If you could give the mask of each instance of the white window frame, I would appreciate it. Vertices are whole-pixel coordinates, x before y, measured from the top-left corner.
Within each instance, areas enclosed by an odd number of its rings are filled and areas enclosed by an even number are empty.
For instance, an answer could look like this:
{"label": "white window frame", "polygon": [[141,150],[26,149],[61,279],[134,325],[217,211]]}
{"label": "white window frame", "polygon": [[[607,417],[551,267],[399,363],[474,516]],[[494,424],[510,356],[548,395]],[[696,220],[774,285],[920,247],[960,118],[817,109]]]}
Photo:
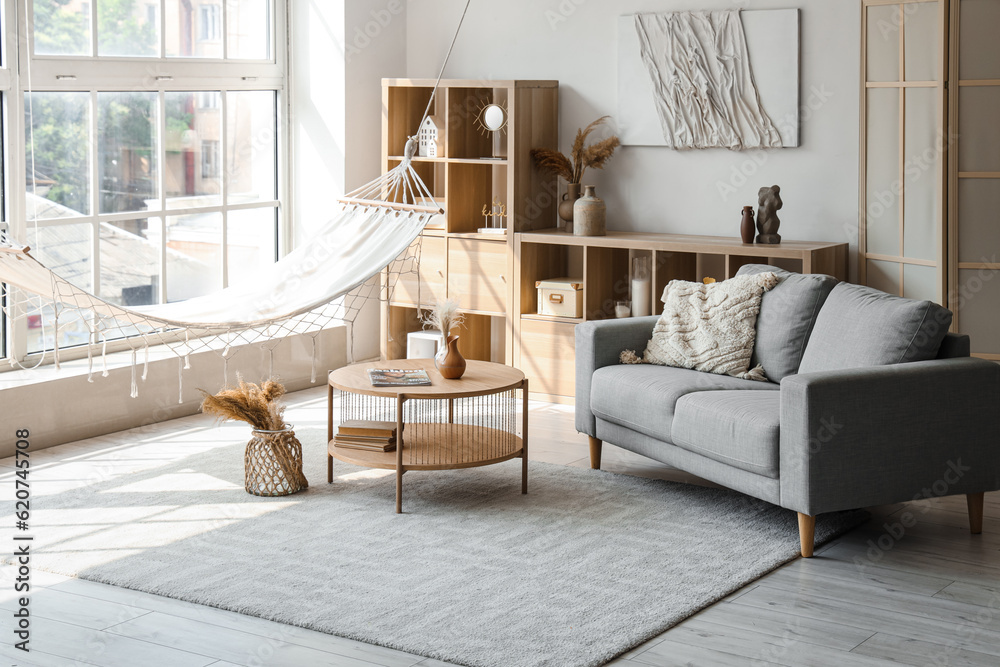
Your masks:
{"label": "white window frame", "polygon": [[[16,175],[12,174],[14,166],[10,158],[12,149],[10,135],[15,114],[11,110],[15,75],[9,64],[16,62],[17,27],[15,4],[16,0],[4,0],[0,6],[0,22],[2,29],[0,36],[0,50],[2,57],[0,64],[0,122],[2,126],[2,150],[0,158],[3,162],[3,181],[0,185],[3,189],[3,210],[0,219],[0,230],[13,232],[9,221],[13,220],[16,207],[12,205],[12,184],[16,182]],[[12,323],[0,312],[0,335],[0,360],[5,360],[14,355],[10,328]],[[0,371],[7,367],[7,363],[1,363]]]}
{"label": "white window frame", "polygon": [[[24,112],[25,92],[88,92],[91,97],[91,133],[96,136],[96,93],[140,90],[159,94],[161,103],[166,92],[221,92],[220,114],[225,122],[227,92],[273,90],[276,94],[277,198],[243,205],[227,203],[228,178],[222,177],[222,203],[218,206],[184,209],[184,213],[222,212],[223,219],[223,258],[227,251],[226,221],[230,211],[271,207],[276,210],[279,221],[276,243],[279,257],[285,253],[291,236],[288,197],[289,150],[287,56],[286,30],[289,0],[269,0],[271,60],[228,60],[188,57],[31,56],[33,38],[18,40],[18,33],[31,36],[31,0],[0,0],[6,18],[17,16],[5,22],[5,63],[19,63],[19,72],[0,67],[0,90],[4,95],[4,144],[6,205],[10,231],[17,240],[27,238],[25,188],[27,169]],[[38,221],[38,227],[85,223],[93,224],[93,291],[100,291],[100,222],[143,217],[165,219],[166,209],[141,217],[137,212],[100,214],[97,205],[97,193],[91,192],[92,212],[85,216]],[[44,353],[28,353],[26,320],[7,323],[15,335],[6,337],[8,357],[33,366]],[[159,175],[161,202],[163,197],[165,121],[161,114]],[[87,357],[87,345],[60,349],[61,360]],[[220,4],[223,54],[228,52],[226,21],[228,2],[224,0]],[[92,3],[91,27],[92,53],[97,53],[96,6]],[[127,341],[108,341],[108,352],[130,348]],[[228,151],[223,133],[219,151],[220,164],[225,165]],[[90,167],[96,173],[98,150],[91,146]],[[160,54],[165,53],[165,31],[160,30]],[[166,0],[160,0],[161,27]],[[167,284],[161,275],[161,300]],[[27,51],[17,57],[18,44]],[[229,272],[224,258],[223,277]],[[165,260],[165,241],[160,251]]]}

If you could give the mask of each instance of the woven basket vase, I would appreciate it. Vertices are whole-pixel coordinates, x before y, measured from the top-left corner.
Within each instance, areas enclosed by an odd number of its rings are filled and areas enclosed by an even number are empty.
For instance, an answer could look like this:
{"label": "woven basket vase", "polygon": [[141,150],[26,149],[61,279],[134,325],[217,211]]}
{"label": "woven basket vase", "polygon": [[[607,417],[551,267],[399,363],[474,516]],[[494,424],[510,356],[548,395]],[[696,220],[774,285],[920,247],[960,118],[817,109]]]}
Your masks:
{"label": "woven basket vase", "polygon": [[308,488],[308,483],[302,471],[302,448],[291,426],[281,431],[268,431],[254,430],[245,452],[245,488],[248,493],[259,496],[284,496],[296,493]]}

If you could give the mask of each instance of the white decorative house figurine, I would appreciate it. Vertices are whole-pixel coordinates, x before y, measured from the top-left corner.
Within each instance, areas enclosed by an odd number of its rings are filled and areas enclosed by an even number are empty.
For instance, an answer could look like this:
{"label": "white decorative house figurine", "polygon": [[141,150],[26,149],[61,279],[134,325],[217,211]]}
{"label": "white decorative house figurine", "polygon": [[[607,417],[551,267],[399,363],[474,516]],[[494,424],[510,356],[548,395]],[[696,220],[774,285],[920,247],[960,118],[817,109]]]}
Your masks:
{"label": "white decorative house figurine", "polygon": [[428,116],[421,125],[418,132],[418,155],[422,157],[440,157],[443,151],[439,138],[443,129],[437,116]]}

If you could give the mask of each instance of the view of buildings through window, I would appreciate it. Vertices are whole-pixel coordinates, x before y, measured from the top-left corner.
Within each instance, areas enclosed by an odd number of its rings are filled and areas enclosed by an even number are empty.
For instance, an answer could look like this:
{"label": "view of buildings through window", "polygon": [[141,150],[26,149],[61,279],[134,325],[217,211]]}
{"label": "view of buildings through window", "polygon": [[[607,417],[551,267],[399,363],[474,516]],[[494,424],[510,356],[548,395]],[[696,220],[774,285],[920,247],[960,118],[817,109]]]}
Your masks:
{"label": "view of buildings through window", "polygon": [[[276,260],[279,217],[278,190],[278,90],[274,87],[255,89],[233,68],[234,61],[266,60],[271,57],[272,7],[268,0],[99,0],[34,0],[34,64],[73,55],[93,62],[94,84],[84,75],[73,77],[73,90],[36,88],[24,91],[25,238],[37,258],[77,285],[123,307],[185,300],[218,290]],[[183,58],[197,58],[233,77],[197,78],[149,77],[150,67],[127,67],[154,58],[162,69]],[[53,335],[42,312],[27,322],[28,354],[53,346]],[[60,322],[60,346],[88,343],[92,337],[88,324]],[[106,86],[109,73],[122,85]]]}

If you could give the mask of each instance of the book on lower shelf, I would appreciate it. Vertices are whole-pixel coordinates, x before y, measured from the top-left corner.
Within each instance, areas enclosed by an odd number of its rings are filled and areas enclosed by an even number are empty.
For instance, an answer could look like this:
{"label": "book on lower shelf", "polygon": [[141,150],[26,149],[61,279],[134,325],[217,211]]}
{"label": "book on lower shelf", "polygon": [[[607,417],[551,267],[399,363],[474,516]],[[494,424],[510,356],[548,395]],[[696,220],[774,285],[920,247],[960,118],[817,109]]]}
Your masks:
{"label": "book on lower shelf", "polygon": [[385,452],[394,451],[396,447],[396,441],[395,437],[390,439],[374,438],[366,438],[358,436],[342,436],[338,434],[334,438],[334,444],[339,448],[363,450],[368,451]]}
{"label": "book on lower shelf", "polygon": [[394,437],[396,433],[396,423],[388,421],[366,420],[343,420],[339,426],[339,434],[347,436],[383,437],[388,438]]}
{"label": "book on lower shelf", "polygon": [[420,369],[416,370],[406,369],[368,369],[368,373],[372,386],[381,387],[408,386],[420,386],[431,385],[431,381],[429,376],[425,370]]}
{"label": "book on lower shelf", "polygon": [[395,450],[397,430],[394,422],[370,420],[344,420],[340,425],[334,439],[335,445],[342,448],[357,449],[383,452]]}

